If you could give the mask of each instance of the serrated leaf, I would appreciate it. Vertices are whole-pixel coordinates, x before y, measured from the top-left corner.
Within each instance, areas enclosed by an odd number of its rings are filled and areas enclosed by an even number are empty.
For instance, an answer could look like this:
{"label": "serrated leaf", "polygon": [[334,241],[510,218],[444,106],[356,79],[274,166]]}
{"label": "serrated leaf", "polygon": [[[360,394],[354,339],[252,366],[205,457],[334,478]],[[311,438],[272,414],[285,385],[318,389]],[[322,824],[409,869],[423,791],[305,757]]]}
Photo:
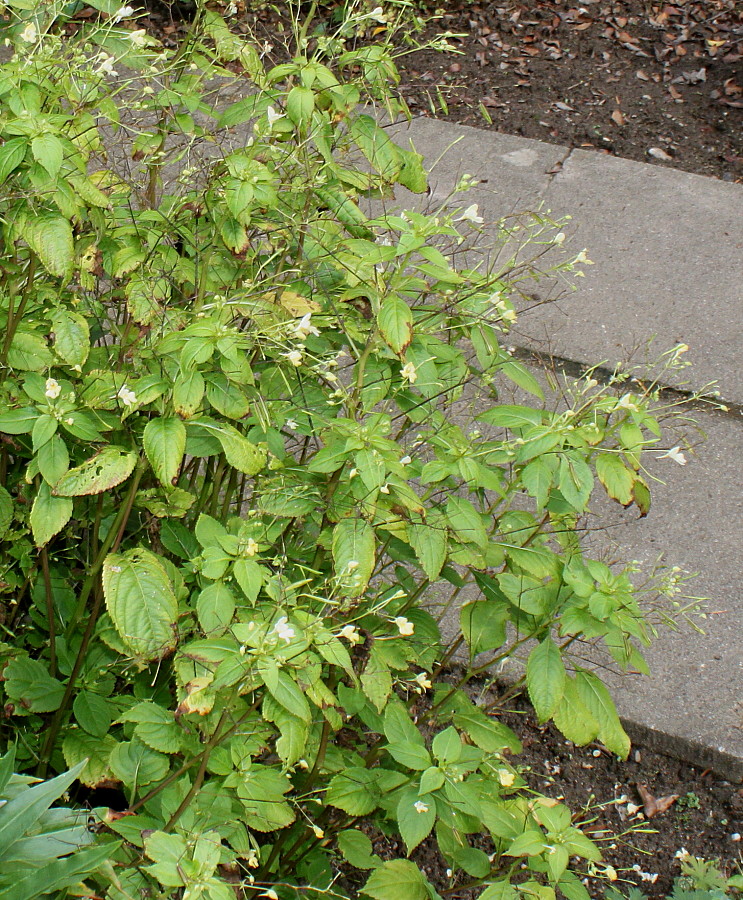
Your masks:
{"label": "serrated leaf", "polygon": [[10,368],[24,371],[39,372],[51,366],[54,362],[54,358],[45,341],[40,335],[18,330],[15,334],[8,350],[7,363]]}
{"label": "serrated leaf", "polygon": [[104,563],[102,579],[107,610],[119,635],[135,656],[147,660],[159,659],[173,650],[177,642],[177,601],[165,568],[159,558],[153,553],[145,549],[135,548],[123,554],[109,554]]}
{"label": "serrated leaf", "polygon": [[18,166],[24,160],[28,145],[27,137],[17,137],[4,142],[0,148],[0,184],[3,184],[9,176]]}
{"label": "serrated leaf", "polygon": [[57,483],[54,488],[54,494],[58,497],[69,497],[99,494],[109,490],[125,481],[132,474],[137,462],[137,453],[117,446],[109,446],[99,452],[81,465],[69,470]]}
{"label": "serrated leaf", "polygon": [[423,737],[418,729],[414,724],[406,708],[399,701],[387,705],[384,718],[384,732],[389,743],[386,749],[394,759],[402,765],[415,770],[425,770],[431,766],[431,758],[425,746]]}
{"label": "serrated leaf", "polygon": [[353,829],[348,829],[337,834],[337,841],[338,847],[344,857],[354,868],[364,870],[375,868],[383,864],[381,858],[373,853],[373,848],[370,839],[361,831]]}
{"label": "serrated leaf", "polygon": [[360,597],[366,589],[373,572],[375,564],[375,544],[374,531],[365,520],[358,518],[346,518],[338,522],[333,530],[332,551],[334,566],[339,592],[346,597]]}
{"label": "serrated leaf", "polygon": [[325,802],[340,809],[353,816],[361,816],[370,814],[378,806],[379,792],[376,782],[376,776],[372,770],[356,767],[349,767],[343,772],[334,776],[329,783],[325,798]]}
{"label": "serrated leaf", "polygon": [[49,485],[43,481],[34,500],[29,518],[34,542],[37,547],[44,547],[69,521],[73,512],[73,501],[65,497],[57,497],[52,495]]}
{"label": "serrated leaf", "polygon": [[53,133],[46,133],[33,138],[31,142],[32,153],[35,159],[47,172],[51,178],[56,178],[62,165],[64,158],[64,149],[60,140]]}
{"label": "serrated leaf", "polygon": [[58,709],[65,691],[64,685],[56,679],[51,677],[46,667],[42,662],[24,657],[20,657],[10,661],[3,671],[4,689],[7,696],[17,708],[18,714],[24,711],[36,713],[52,712]]}
{"label": "serrated leaf", "polygon": [[621,724],[616,708],[607,688],[599,678],[591,672],[579,671],[575,680],[580,698],[599,724],[598,739],[613,753],[623,759],[627,759],[631,747],[630,740]]}
{"label": "serrated leaf", "polygon": [[199,623],[205,634],[209,636],[223,633],[232,621],[236,607],[235,597],[231,589],[222,582],[216,582],[204,588],[199,595],[196,606]]}
{"label": "serrated leaf", "polygon": [[407,860],[394,859],[384,862],[382,866],[373,871],[361,892],[378,900],[429,900],[429,883],[417,865]]}
{"label": "serrated leaf", "polygon": [[447,556],[448,540],[446,529],[442,524],[409,524],[407,531],[408,539],[427,578],[431,581],[435,581],[440,573]]}
{"label": "serrated leaf", "polygon": [[396,810],[398,828],[405,844],[408,856],[430,833],[436,820],[436,801],[429,795],[419,796],[418,790],[413,786],[402,791]]}
{"label": "serrated leaf", "polygon": [[185,451],[186,443],[186,428],[182,421],[175,417],[159,417],[148,422],[143,432],[143,446],[148,460],[152,466],[156,476],[162,484],[169,487],[173,484],[178,475]]}
{"label": "serrated leaf", "polygon": [[311,89],[296,84],[289,92],[286,99],[286,114],[289,120],[295,125],[306,126],[310,123],[315,102],[314,93]]}
{"label": "serrated leaf", "polygon": [[249,476],[254,476],[265,466],[267,459],[267,450],[251,442],[235,428],[225,423],[218,423],[205,417],[195,420],[191,420],[188,427],[197,427],[206,431],[220,442],[227,461],[232,467]]}
{"label": "serrated leaf", "polygon": [[110,754],[117,745],[117,741],[109,735],[99,738],[76,728],[67,732],[62,744],[62,751],[67,765],[74,766],[83,763],[83,767],[78,776],[81,783],[93,788],[113,777],[109,764]]}
{"label": "serrated leaf", "polygon": [[539,719],[540,723],[547,721],[553,714],[563,695],[566,677],[565,667],[559,649],[549,635],[530,652],[527,662],[526,673],[527,687],[530,698]]}
{"label": "serrated leaf", "polygon": [[634,473],[625,466],[618,454],[610,453],[600,453],[596,458],[595,462],[597,475],[600,481],[605,488],[609,496],[625,507],[632,502],[635,479]]}
{"label": "serrated leaf", "polygon": [[508,609],[504,604],[488,600],[479,600],[466,604],[460,609],[460,628],[473,656],[486,651],[498,648],[504,644],[506,636],[506,622],[508,618]]}
{"label": "serrated leaf", "polygon": [[52,275],[67,281],[71,278],[74,264],[74,241],[71,223],[61,215],[47,213],[28,219],[22,232],[24,237],[47,271]]}
{"label": "serrated leaf", "polygon": [[392,677],[389,668],[382,658],[377,647],[372,646],[367,663],[360,679],[363,692],[369,699],[380,714],[384,709],[391,694],[392,688]]}
{"label": "serrated leaf", "polygon": [[381,334],[386,343],[396,354],[401,355],[410,344],[413,336],[413,320],[411,310],[403,300],[394,295],[388,295],[382,302],[377,319],[377,323]]}
{"label": "serrated leaf", "polygon": [[40,414],[36,408],[32,407],[26,407],[22,408],[9,410],[0,414],[0,432],[13,435],[23,434],[27,434],[31,433],[35,422]]}
{"label": "serrated leaf", "polygon": [[45,444],[40,448],[37,454],[37,460],[39,471],[46,482],[50,485],[55,485],[59,480],[69,469],[69,454],[66,444],[60,435],[56,434]]}
{"label": "serrated leaf", "polygon": [[125,712],[118,721],[136,723],[135,732],[136,737],[149,747],[162,753],[170,754],[180,752],[183,733],[179,727],[172,712],[151,701],[143,701]]}
{"label": "serrated leaf", "polygon": [[107,734],[113,719],[113,708],[110,702],[103,697],[88,690],[80,690],[75,699],[73,705],[73,711],[76,721],[84,731],[93,736],[101,738]]}
{"label": "serrated leaf", "polygon": [[109,760],[109,764],[115,776],[128,788],[140,787],[160,781],[167,775],[169,768],[169,760],[167,756],[153,750],[137,739],[131,741],[119,743],[112,751]]}
{"label": "serrated leaf", "polygon": [[552,718],[555,725],[567,739],[579,746],[582,746],[594,740],[598,735],[600,728],[599,724],[578,693],[577,685],[572,677],[566,676],[563,695],[554,712]]}
{"label": "serrated leaf", "polygon": [[49,317],[54,333],[54,349],[63,360],[70,366],[82,366],[87,359],[90,348],[90,337],[88,324],[84,317],[77,313],[57,308],[52,311]]}

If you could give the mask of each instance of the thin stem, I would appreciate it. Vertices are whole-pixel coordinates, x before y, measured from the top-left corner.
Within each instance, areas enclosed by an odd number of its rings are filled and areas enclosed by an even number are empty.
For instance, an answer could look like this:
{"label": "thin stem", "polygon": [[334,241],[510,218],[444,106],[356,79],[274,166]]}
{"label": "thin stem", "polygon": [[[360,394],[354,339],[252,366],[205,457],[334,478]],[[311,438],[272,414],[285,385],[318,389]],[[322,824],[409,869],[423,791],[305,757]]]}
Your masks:
{"label": "thin stem", "polygon": [[40,553],[45,593],[45,601],[47,617],[47,623],[49,635],[50,657],[50,674],[52,678],[56,678],[57,670],[56,633],[55,612],[47,548],[46,546],[41,549]]}

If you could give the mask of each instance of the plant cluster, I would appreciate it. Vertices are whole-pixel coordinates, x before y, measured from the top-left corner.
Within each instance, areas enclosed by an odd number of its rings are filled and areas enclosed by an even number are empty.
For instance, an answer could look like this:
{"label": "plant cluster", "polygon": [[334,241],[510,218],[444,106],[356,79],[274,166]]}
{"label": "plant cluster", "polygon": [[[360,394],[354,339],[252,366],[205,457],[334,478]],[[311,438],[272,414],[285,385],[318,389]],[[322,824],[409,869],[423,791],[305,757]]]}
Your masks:
{"label": "plant cluster", "polygon": [[[617,665],[645,669],[640,649],[652,635],[630,577],[583,552],[580,523],[597,482],[618,502],[647,513],[650,500],[642,459],[661,435],[651,389],[622,394],[589,378],[574,384],[569,405],[550,407],[535,376],[504,347],[522,281],[539,273],[521,254],[495,269],[478,260],[455,266],[459,249],[482,222],[475,209],[389,210],[396,185],[422,195],[428,184],[420,153],[397,145],[360,103],[405,112],[391,96],[397,72],[384,45],[355,48],[301,27],[292,61],[270,68],[253,42],[233,34],[219,14],[200,4],[185,42],[170,51],[126,20],[132,11],[97,2],[101,21],[84,24],[66,4],[9,0],[3,27],[16,52],[0,66],[0,484],[0,741],[9,748],[0,782],[15,792],[0,812],[0,859],[32,859],[75,872],[75,895],[108,899],[351,896],[411,900],[440,896],[411,856],[423,840],[436,847],[455,884],[482,888],[482,899],[588,897],[570,859],[600,864],[600,852],[565,805],[528,790],[515,761],[519,739],[467,690],[469,679],[524,650],[527,688],[539,716],[580,745],[596,739],[623,757],[630,746],[604,684],[570,654],[584,640],[602,640]],[[74,844],[91,843],[78,813],[45,808],[76,777],[80,805],[114,789],[119,807],[98,818],[94,846],[66,856],[46,833],[52,819]],[[553,242],[551,224],[536,217],[519,232],[538,258]],[[2,824],[11,811],[38,832],[6,855]],[[442,638],[441,618],[458,605],[458,631]],[[71,771],[34,787],[11,767],[39,775]],[[223,86],[249,88],[226,108],[218,99]],[[498,394],[511,385],[531,400],[504,404]],[[39,893],[66,895],[67,883],[41,883]],[[387,837],[403,841],[404,853],[380,851]],[[445,668],[456,657],[465,666],[459,676]]]}

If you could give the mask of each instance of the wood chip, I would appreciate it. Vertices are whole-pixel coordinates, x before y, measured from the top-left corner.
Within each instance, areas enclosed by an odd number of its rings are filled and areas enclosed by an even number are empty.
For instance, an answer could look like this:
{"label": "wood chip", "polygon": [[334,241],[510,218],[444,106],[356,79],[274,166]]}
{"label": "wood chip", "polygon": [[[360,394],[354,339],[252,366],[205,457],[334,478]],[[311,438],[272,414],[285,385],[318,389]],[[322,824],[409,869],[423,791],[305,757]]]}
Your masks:
{"label": "wood chip", "polygon": [[611,118],[614,123],[620,126],[625,126],[626,122],[625,116],[623,114],[620,109],[616,109],[611,113]]}

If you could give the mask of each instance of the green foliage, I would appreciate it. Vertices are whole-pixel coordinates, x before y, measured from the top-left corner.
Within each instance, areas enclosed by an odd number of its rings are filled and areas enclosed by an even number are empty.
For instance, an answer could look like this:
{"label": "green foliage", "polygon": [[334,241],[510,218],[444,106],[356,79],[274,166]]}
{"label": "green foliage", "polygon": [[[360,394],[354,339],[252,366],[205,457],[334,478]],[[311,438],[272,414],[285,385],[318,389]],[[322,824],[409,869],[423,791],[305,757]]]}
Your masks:
{"label": "green foliage", "polygon": [[[416,148],[398,146],[360,103],[406,112],[391,95],[397,71],[385,45],[347,41],[379,16],[375,9],[309,40],[306,23],[289,62],[269,68],[252,42],[231,32],[217,12],[201,5],[184,43],[171,51],[119,19],[116,7],[96,2],[101,21],[67,23],[72,7],[8,0],[3,27],[17,53],[0,67],[0,325],[0,523],[3,740],[17,745],[20,768],[72,772],[18,794],[0,812],[23,818],[7,846],[44,853],[45,869],[22,874],[23,897],[46,890],[126,900],[146,896],[228,900],[238,882],[243,896],[297,897],[309,889],[395,900],[438,897],[414,857],[425,840],[462,882],[482,887],[484,899],[586,894],[568,863],[601,857],[564,805],[528,791],[510,756],[520,750],[518,738],[468,691],[469,680],[525,650],[525,684],[539,716],[579,744],[598,738],[622,757],[630,748],[607,690],[570,655],[575,641],[601,640],[620,668],[644,668],[641,649],[653,636],[628,570],[613,569],[583,551],[579,522],[599,484],[620,504],[650,508],[642,461],[660,437],[653,386],[623,395],[588,378],[567,386],[567,409],[545,400],[541,384],[504,346],[524,280],[544,274],[527,260],[554,243],[554,224],[536,216],[522,221],[523,256],[495,272],[486,263],[491,247],[477,249],[477,213],[447,204],[432,212],[392,209],[395,187],[424,194],[427,176]],[[97,846],[60,854],[42,821],[48,806],[73,780],[120,790],[128,815],[108,817]],[[406,857],[382,861],[368,835],[400,837]],[[460,633],[445,642],[440,620],[458,602]],[[58,819],[82,845],[81,814],[64,810]],[[457,652],[465,664],[461,676],[445,668]],[[468,268],[454,266],[463,245],[470,248]],[[569,272],[578,260],[565,258],[552,271]]]}
{"label": "green foliage", "polygon": [[[681,876],[674,879],[674,885],[668,900],[737,900],[743,893],[743,876],[740,872],[730,875],[724,875],[716,861],[693,857],[687,854],[681,857]],[[614,887],[605,892],[608,900],[624,900],[624,895]],[[639,889],[632,887],[626,896],[631,900],[644,900],[645,896]]]}

